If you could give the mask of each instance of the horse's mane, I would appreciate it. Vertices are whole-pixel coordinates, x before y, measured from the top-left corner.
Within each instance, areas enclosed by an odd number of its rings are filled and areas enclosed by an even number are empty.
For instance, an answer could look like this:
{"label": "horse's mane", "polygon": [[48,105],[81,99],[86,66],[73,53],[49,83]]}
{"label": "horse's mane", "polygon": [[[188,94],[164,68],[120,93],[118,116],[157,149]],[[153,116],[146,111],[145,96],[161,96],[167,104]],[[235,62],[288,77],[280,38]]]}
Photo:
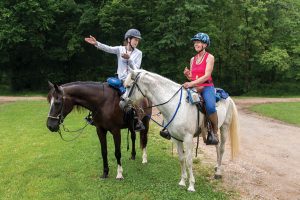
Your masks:
{"label": "horse's mane", "polygon": [[[88,81],[75,81],[77,82],[72,82],[66,83],[61,85],[61,87],[67,87],[77,85],[90,86],[94,86],[98,87],[99,85],[99,87],[103,85],[103,83],[102,82]],[[50,103],[52,95],[54,88],[51,88],[51,89],[48,94],[47,96],[47,100],[49,104]],[[81,110],[79,107],[77,110]]]}
{"label": "horse's mane", "polygon": [[157,80],[161,80],[162,83],[163,81],[163,83],[168,85],[173,84],[177,86],[178,85],[179,87],[179,84],[172,80],[168,78],[161,75],[157,74],[153,72],[144,71],[146,72],[156,79]]}
{"label": "horse's mane", "polygon": [[60,86],[65,87],[76,85],[87,85],[98,86],[102,86],[103,83],[102,82],[88,81],[78,81],[74,82],[66,83]]}
{"label": "horse's mane", "polygon": [[[156,73],[148,71],[141,69],[137,69],[139,70],[133,70],[138,73],[141,72],[139,73],[144,73],[150,75],[155,81],[154,80],[153,85],[158,85],[162,83],[158,82],[159,81],[163,82],[163,84],[165,84],[169,85],[174,84],[174,86],[180,86],[179,84],[172,80]],[[128,85],[132,75],[131,73],[126,79],[124,83],[124,85]]]}

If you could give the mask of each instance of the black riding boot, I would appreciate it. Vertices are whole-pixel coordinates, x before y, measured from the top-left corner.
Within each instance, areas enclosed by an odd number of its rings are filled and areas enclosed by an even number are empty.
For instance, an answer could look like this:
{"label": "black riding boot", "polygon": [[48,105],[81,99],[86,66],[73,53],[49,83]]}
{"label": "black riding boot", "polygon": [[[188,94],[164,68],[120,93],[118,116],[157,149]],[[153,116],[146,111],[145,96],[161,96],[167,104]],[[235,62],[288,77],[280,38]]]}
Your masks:
{"label": "black riding boot", "polygon": [[208,131],[209,130],[206,142],[207,145],[217,145],[219,143],[218,132],[218,119],[217,112],[214,113],[208,116],[209,119],[211,123],[211,127],[208,127]]}

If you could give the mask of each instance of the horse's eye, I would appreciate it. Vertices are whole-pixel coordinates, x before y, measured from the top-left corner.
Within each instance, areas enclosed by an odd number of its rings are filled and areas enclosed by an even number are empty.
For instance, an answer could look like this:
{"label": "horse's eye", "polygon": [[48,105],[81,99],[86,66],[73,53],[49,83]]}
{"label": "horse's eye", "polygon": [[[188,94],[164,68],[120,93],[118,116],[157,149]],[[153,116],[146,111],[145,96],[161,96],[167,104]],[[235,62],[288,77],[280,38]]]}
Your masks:
{"label": "horse's eye", "polygon": [[58,106],[62,103],[59,101],[55,101],[54,104],[56,106]]}

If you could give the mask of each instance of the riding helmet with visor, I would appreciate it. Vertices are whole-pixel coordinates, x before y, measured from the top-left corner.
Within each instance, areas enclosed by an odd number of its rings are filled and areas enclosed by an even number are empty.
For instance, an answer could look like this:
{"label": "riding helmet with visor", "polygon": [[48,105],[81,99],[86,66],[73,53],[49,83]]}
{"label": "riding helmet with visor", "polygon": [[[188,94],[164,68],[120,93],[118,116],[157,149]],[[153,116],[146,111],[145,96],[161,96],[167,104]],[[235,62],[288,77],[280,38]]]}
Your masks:
{"label": "riding helmet with visor", "polygon": [[208,45],[206,46],[210,46],[210,40],[209,36],[205,33],[200,33],[202,32],[198,33],[195,35],[194,36],[191,40],[194,41],[200,41],[206,44]]}
{"label": "riding helmet with visor", "polygon": [[127,38],[132,38],[132,37],[140,39],[142,39],[140,31],[136,29],[129,29],[125,34],[124,39],[127,40]]}

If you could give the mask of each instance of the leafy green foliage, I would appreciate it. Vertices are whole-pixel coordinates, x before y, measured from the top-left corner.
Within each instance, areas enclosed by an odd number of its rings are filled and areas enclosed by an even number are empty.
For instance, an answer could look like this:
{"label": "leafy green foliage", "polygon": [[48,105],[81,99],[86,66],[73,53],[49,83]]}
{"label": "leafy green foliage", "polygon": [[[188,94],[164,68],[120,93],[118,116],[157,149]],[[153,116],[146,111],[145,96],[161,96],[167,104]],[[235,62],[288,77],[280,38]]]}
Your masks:
{"label": "leafy green foliage", "polygon": [[290,68],[289,62],[290,58],[286,50],[282,50],[278,48],[272,48],[268,51],[266,51],[262,54],[260,62],[264,67],[265,68],[264,71],[267,70],[274,70],[278,72],[279,73],[289,70]]}
{"label": "leafy green foliage", "polygon": [[[142,68],[161,74],[181,83],[185,81],[182,71],[189,63],[190,58],[196,54],[190,38],[198,32],[205,32],[210,35],[212,43],[208,49],[215,57],[215,65],[213,75],[216,86],[226,89],[232,94],[237,95],[260,89],[260,84],[270,84],[282,82],[299,83],[300,77],[300,30],[299,26],[300,16],[300,0],[264,0],[260,1],[244,0],[200,0],[182,1],[170,0],[160,1],[156,0],[152,1],[138,0],[86,1],[64,0],[60,1],[50,0],[41,1],[35,0],[17,1],[0,1],[0,84],[9,85],[12,90],[38,90],[47,88],[47,80],[58,83],[62,83],[79,80],[104,80],[115,73],[117,64],[115,56],[98,51],[90,45],[84,42],[84,37],[92,35],[102,42],[113,46],[122,44],[125,32],[130,28],[136,28],[141,30],[143,39],[139,47],[143,52]],[[266,77],[266,73],[271,75]]]}

